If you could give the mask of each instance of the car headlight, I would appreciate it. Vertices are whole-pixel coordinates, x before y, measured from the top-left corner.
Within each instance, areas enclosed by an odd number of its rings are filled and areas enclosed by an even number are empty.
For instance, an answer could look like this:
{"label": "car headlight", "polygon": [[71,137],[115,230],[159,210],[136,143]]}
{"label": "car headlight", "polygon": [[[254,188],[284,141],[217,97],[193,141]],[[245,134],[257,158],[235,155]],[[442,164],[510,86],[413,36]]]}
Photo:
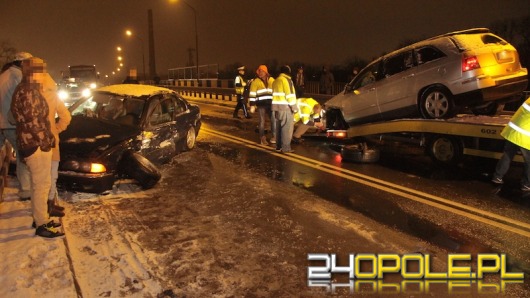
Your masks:
{"label": "car headlight", "polygon": [[86,88],[88,89],[84,89],[82,92],[82,96],[85,97],[89,97],[91,96],[91,92],[90,89]]}
{"label": "car headlight", "polygon": [[89,173],[102,173],[106,172],[106,167],[102,164],[98,163],[86,162],[71,161],[67,161],[63,163],[61,168],[62,170]]}
{"label": "car headlight", "polygon": [[59,99],[63,100],[63,101],[69,98],[69,95],[67,91],[63,90],[60,90],[59,89],[58,94]]}
{"label": "car headlight", "polygon": [[96,83],[91,83],[89,87],[92,89],[95,89],[97,87]]}

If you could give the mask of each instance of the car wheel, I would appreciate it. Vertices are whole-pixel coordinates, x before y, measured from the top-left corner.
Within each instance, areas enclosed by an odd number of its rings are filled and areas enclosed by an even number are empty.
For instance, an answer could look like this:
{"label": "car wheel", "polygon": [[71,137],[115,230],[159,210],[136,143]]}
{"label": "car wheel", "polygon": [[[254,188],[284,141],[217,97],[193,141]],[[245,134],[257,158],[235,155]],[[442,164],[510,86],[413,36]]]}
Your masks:
{"label": "car wheel", "polygon": [[448,91],[442,88],[438,87],[432,87],[424,91],[421,97],[420,104],[420,110],[423,118],[428,119],[446,119],[452,117],[454,114],[454,107],[453,98],[452,94]]}
{"label": "car wheel", "polygon": [[430,137],[427,143],[427,148],[428,154],[435,163],[443,165],[455,165],[459,163],[463,156],[463,146],[461,142],[456,138],[450,136],[442,135],[437,135]]}
{"label": "car wheel", "polygon": [[155,186],[161,177],[161,173],[155,165],[146,158],[139,154],[135,152],[129,151],[124,158],[125,172],[131,177],[138,181],[138,182],[142,187],[144,189],[149,189]]}
{"label": "car wheel", "polygon": [[359,143],[361,144],[346,145],[341,148],[341,154],[342,160],[360,163],[373,163],[379,161],[380,155],[380,150],[377,148],[370,148],[364,143]]}
{"label": "car wheel", "polygon": [[195,128],[196,127],[192,126],[188,129],[184,142],[183,146],[185,151],[188,151],[194,148],[195,147],[196,139],[196,133]]}

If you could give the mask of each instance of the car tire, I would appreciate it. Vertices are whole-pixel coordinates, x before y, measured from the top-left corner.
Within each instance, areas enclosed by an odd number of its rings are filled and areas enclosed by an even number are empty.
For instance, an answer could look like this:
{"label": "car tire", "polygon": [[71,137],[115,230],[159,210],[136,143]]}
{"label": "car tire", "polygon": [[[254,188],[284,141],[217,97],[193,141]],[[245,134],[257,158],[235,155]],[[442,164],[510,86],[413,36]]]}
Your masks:
{"label": "car tire", "polygon": [[428,119],[444,119],[451,118],[455,113],[455,108],[452,94],[444,88],[440,87],[432,87],[427,89],[422,93],[420,101],[420,111],[423,118]]}
{"label": "car tire", "polygon": [[195,147],[196,141],[196,131],[194,126],[191,126],[188,130],[185,138],[183,141],[183,146],[184,151],[188,151],[193,149]]}
{"label": "car tire", "polygon": [[342,160],[347,161],[359,163],[374,163],[380,160],[380,152],[379,148],[369,148],[364,142],[359,144],[347,145],[341,147],[341,154]]}
{"label": "car tire", "polygon": [[140,184],[143,189],[149,189],[155,186],[161,178],[161,174],[157,167],[150,161],[146,158],[136,152],[128,151],[124,157],[124,168],[129,176],[136,180]]}
{"label": "car tire", "polygon": [[460,140],[454,137],[445,135],[434,135],[428,139],[427,146],[427,153],[431,158],[434,162],[440,165],[448,165],[450,166],[458,164],[461,160],[463,156],[463,146]]}

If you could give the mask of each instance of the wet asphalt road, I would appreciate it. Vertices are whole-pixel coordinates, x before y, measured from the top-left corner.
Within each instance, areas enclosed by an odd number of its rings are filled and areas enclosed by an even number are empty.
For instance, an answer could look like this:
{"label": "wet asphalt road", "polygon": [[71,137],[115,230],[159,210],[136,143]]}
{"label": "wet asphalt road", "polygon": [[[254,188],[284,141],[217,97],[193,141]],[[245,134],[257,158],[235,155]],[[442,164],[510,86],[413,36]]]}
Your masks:
{"label": "wet asphalt road", "polygon": [[[207,142],[199,142],[198,146],[225,158],[236,164],[241,164],[266,177],[294,185],[310,191],[321,198],[362,214],[393,229],[397,229],[454,253],[506,253],[512,270],[530,273],[530,198],[526,198],[517,189],[522,169],[521,165],[513,165],[503,189],[497,189],[488,183],[490,174],[496,163],[491,160],[465,159],[458,167],[449,168],[436,166],[423,153],[421,148],[395,142],[385,143],[381,148],[381,160],[374,164],[361,164],[342,161],[339,151],[342,143],[320,137],[306,137],[304,144],[293,144],[294,155],[311,159],[310,163],[321,162],[337,168],[327,172],[315,167],[276,156],[272,149],[255,148],[250,144],[241,144],[227,138],[220,140],[222,147],[212,146]],[[233,107],[226,103],[213,105],[200,101],[205,129],[201,134],[208,141],[221,133],[254,142],[259,139],[255,130],[257,119],[232,119]],[[344,178],[333,173],[339,169],[355,172],[353,178]]]}

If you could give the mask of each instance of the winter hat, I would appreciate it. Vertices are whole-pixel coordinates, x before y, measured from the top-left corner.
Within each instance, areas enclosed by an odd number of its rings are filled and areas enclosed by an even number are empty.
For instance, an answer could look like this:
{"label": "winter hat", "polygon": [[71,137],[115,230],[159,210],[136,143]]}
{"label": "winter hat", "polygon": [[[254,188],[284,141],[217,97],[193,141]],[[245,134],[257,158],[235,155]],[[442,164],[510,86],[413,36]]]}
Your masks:
{"label": "winter hat", "polygon": [[242,66],[240,67],[237,68],[238,71],[245,70],[245,66]]}
{"label": "winter hat", "polygon": [[291,73],[291,69],[289,65],[285,65],[281,67],[280,72],[285,74],[289,74]]}
{"label": "winter hat", "polygon": [[256,72],[257,74],[259,70],[261,70],[268,74],[268,70],[266,65],[260,65],[257,70]]}
{"label": "winter hat", "polygon": [[28,59],[34,56],[27,52],[19,52],[15,54],[14,62],[15,61],[20,61]]}

